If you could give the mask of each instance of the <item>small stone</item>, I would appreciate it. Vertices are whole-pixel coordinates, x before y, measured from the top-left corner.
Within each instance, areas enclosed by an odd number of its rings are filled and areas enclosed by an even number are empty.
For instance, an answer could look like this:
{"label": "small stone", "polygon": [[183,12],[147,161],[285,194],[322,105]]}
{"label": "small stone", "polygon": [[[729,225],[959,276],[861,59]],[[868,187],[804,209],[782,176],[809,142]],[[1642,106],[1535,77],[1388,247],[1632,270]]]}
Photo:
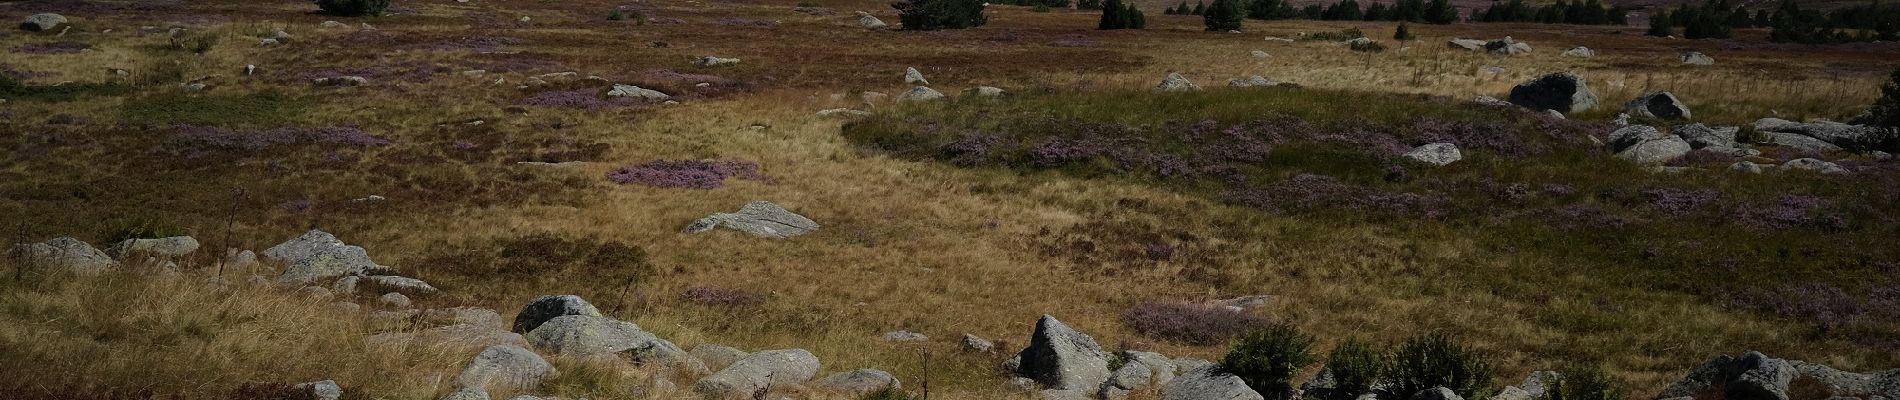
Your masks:
{"label": "small stone", "polygon": [[379,302],[384,305],[395,308],[407,308],[411,306],[411,300],[406,296],[401,293],[391,292],[383,295],[378,298]]}
{"label": "small stone", "polygon": [[888,342],[916,342],[927,341],[928,337],[922,334],[905,330],[887,332],[880,336],[880,340]]}

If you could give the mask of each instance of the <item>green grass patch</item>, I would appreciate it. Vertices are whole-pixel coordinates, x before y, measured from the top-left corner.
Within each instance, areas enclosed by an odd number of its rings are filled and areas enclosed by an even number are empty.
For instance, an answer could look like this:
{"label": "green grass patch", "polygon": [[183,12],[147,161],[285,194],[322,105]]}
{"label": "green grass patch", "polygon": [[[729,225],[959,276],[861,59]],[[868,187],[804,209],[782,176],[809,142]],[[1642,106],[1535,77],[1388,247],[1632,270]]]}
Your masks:
{"label": "green grass patch", "polygon": [[127,100],[122,108],[122,118],[131,122],[159,124],[187,124],[225,126],[230,127],[275,125],[294,120],[316,104],[314,100],[273,91],[265,91],[256,93],[207,95],[176,91],[169,91]]}
{"label": "green grass patch", "polygon": [[8,77],[0,76],[0,97],[15,101],[63,102],[98,96],[115,96],[128,94],[134,91],[134,87],[119,83],[73,83],[61,85],[29,85]]}

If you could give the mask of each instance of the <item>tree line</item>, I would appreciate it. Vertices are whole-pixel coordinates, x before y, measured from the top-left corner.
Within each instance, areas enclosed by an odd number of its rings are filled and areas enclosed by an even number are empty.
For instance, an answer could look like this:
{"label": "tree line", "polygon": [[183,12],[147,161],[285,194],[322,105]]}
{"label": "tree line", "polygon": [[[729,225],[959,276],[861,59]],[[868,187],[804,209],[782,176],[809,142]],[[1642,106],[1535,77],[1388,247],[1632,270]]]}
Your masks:
{"label": "tree line", "polygon": [[1824,13],[1819,10],[1804,9],[1795,0],[1784,0],[1772,9],[1757,9],[1752,12],[1739,6],[1732,6],[1728,0],[1706,0],[1701,4],[1683,3],[1673,10],[1663,9],[1652,15],[1647,34],[1651,36],[1674,36],[1679,28],[1684,39],[1731,38],[1736,28],[1771,28],[1770,39],[1776,42],[1816,44],[1900,40],[1900,5],[1882,5],[1879,0],[1872,0],[1866,5],[1845,7]]}
{"label": "tree line", "polygon": [[[1363,6],[1356,0],[1343,0],[1328,6],[1314,4],[1297,9],[1284,0],[1251,0],[1244,3],[1235,0],[1232,5],[1245,18],[1260,20],[1283,20],[1288,19],[1394,21],[1437,24],[1449,24],[1459,21],[1457,9],[1446,0],[1399,0],[1391,4],[1371,2],[1369,6]],[[1164,14],[1177,15],[1206,15],[1211,8],[1205,1],[1191,5],[1183,1],[1177,5],[1164,10]]]}

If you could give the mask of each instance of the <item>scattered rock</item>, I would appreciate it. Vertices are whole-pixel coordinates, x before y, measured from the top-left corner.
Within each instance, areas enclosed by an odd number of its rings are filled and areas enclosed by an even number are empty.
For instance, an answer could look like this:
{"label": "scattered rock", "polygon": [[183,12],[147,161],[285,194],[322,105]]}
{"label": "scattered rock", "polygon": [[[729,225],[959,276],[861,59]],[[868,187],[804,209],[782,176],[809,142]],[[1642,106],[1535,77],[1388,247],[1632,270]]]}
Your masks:
{"label": "scattered rock", "polygon": [[412,302],[407,296],[401,293],[391,292],[383,295],[378,298],[379,303],[392,308],[407,308],[411,306]]}
{"label": "scattered rock", "polygon": [[1473,98],[1473,102],[1483,106],[1502,107],[1515,106],[1510,102],[1502,100],[1489,96],[1480,95]]}
{"label": "scattered rock", "polygon": [[333,380],[322,380],[313,382],[301,383],[293,386],[294,389],[309,393],[310,398],[314,400],[336,400],[340,398],[342,394],[340,386]]}
{"label": "scattered rock", "polygon": [[764,201],[754,201],[742,206],[736,213],[716,213],[695,221],[685,229],[685,233],[701,233],[720,227],[736,230],[767,238],[783,239],[801,235],[817,230],[820,226],[814,221],[801,215],[789,211],[773,203]]}
{"label": "scattered rock", "polygon": [[981,353],[989,353],[994,351],[994,344],[986,339],[970,334],[965,334],[961,341],[962,349],[966,351]]}
{"label": "scattered rock", "polygon": [[1824,174],[1847,174],[1851,172],[1837,164],[1812,158],[1800,158],[1785,162],[1777,167],[1778,171],[1786,172],[1791,171],[1806,171]]}
{"label": "scattered rock", "polygon": [[1424,390],[1412,395],[1409,400],[1464,400],[1464,398],[1451,390],[1442,386]]}
{"label": "scattered rock", "polygon": [[1822,153],[1845,150],[1843,148],[1823,140],[1800,134],[1785,132],[1762,132],[1758,130],[1760,134],[1767,139],[1765,143],[1785,146],[1808,152]]}
{"label": "scattered rock", "polygon": [[1616,153],[1616,156],[1639,164],[1650,165],[1659,165],[1680,158],[1692,150],[1691,146],[1679,136],[1667,135],[1659,138],[1648,139],[1640,141],[1626,149]]}
{"label": "scattered rock", "polygon": [[823,389],[860,396],[879,391],[887,388],[894,389],[902,387],[900,382],[888,372],[875,369],[858,369],[850,371],[833,374],[816,382],[816,386]]}
{"label": "scattered rock", "polygon": [[1794,369],[1784,360],[1769,358],[1761,353],[1751,351],[1739,359],[1726,355],[1719,355],[1692,371],[1682,379],[1662,391],[1657,398],[1662,399],[1692,396],[1718,389],[1727,399],[1768,400],[1789,400],[1787,390],[1794,377]]}
{"label": "scattered rock", "polygon": [[600,316],[580,315],[564,315],[549,320],[523,336],[536,347],[556,354],[571,355],[594,355],[620,353],[658,338],[646,332],[633,323]]}
{"label": "scattered rock", "polygon": [[690,351],[691,355],[699,359],[711,370],[717,371],[725,369],[738,360],[744,358],[748,353],[731,347],[714,344],[701,344],[696,346]]}
{"label": "scattered rock", "polygon": [[817,111],[816,115],[820,117],[837,117],[841,118],[864,117],[872,115],[872,113],[868,111],[857,110],[845,108],[836,108]]}
{"label": "scattered rock", "polygon": [[1432,143],[1419,146],[1404,154],[1403,157],[1425,163],[1440,166],[1448,165],[1462,159],[1462,155],[1457,146],[1451,143]]}
{"label": "scattered rock", "polygon": [[1199,87],[1195,85],[1190,81],[1177,73],[1169,73],[1154,90],[1158,92],[1169,92],[1190,91],[1199,90]]}
{"label": "scattered rock", "polygon": [[465,388],[477,388],[483,390],[516,391],[531,389],[537,386],[544,380],[558,376],[558,371],[542,357],[522,347],[509,345],[498,345],[485,348],[458,375],[455,382],[459,386]]}
{"label": "scattered rock", "polygon": [[858,21],[859,26],[869,29],[883,29],[889,26],[883,21],[869,14],[866,14],[859,16]]}
{"label": "scattered rock", "polygon": [[1596,55],[1594,51],[1587,47],[1579,46],[1562,52],[1561,56],[1583,58],[1592,58]]}
{"label": "scattered rock", "polygon": [[671,98],[671,96],[659,91],[642,88],[638,86],[620,84],[616,84],[605,94],[609,97],[625,97],[638,98],[648,100],[666,100]]}
{"label": "scattered rock", "polygon": [[1739,132],[1739,128],[1731,127],[1714,128],[1698,123],[1679,125],[1673,129],[1672,133],[1683,138],[1694,148],[1698,149],[1709,148],[1740,148],[1741,144],[1737,141],[1736,136]]}
{"label": "scattered rock", "polygon": [[1625,104],[1625,112],[1630,115],[1647,118],[1656,118],[1670,120],[1686,120],[1691,118],[1691,113],[1688,107],[1669,91],[1657,91],[1643,94]]}
{"label": "scattered rock", "polygon": [[1518,85],[1510,92],[1509,101],[1514,104],[1535,110],[1555,110],[1568,114],[1573,114],[1589,110],[1597,104],[1597,98],[1582,77],[1572,73],[1560,72],[1545,75],[1530,81]]}
{"label": "scattered rock", "polygon": [[1089,336],[1073,329],[1052,316],[1044,315],[1038,321],[1029,346],[1016,355],[1017,364],[1013,371],[1019,375],[1033,379],[1044,387],[1059,390],[1094,390],[1109,377],[1109,355]]}
{"label": "scattered rock", "polygon": [[510,331],[517,333],[527,333],[534,330],[546,322],[557,317],[572,315],[578,315],[598,317],[603,316],[597,308],[578,296],[572,295],[545,295],[536,298],[524,307],[516,316]]}
{"label": "scattered rock", "polygon": [[337,21],[329,20],[320,23],[320,27],[326,29],[346,29],[350,27],[348,25]]}
{"label": "scattered rock", "polygon": [[1852,125],[1828,121],[1814,121],[1801,123],[1774,118],[1763,118],[1751,124],[1759,132],[1790,133],[1814,138],[1842,149],[1859,152],[1882,150],[1891,150],[1900,148],[1900,130],[1857,125]]}
{"label": "scattered rock", "polygon": [[1161,387],[1161,400],[1266,400],[1263,396],[1247,386],[1245,381],[1237,376],[1220,371],[1216,365],[1210,363],[1192,368],[1186,368],[1170,382]]}
{"label": "scattered rock", "polygon": [[1279,83],[1258,75],[1254,75],[1246,78],[1240,78],[1230,79],[1227,84],[1231,87],[1263,87],[1274,86]]}
{"label": "scattered rock", "polygon": [[317,78],[313,80],[313,84],[320,86],[359,86],[369,83],[366,78],[358,76],[341,76],[337,77],[331,77]]}
{"label": "scattered rock", "polygon": [[371,286],[380,291],[391,291],[404,294],[421,295],[430,295],[440,292],[436,288],[424,281],[412,278],[389,275],[373,275],[361,278],[361,282]]}
{"label": "scattered rock", "polygon": [[68,19],[60,14],[50,13],[42,13],[29,16],[23,20],[19,26],[20,29],[31,32],[38,32],[51,31],[65,25],[69,24]]}
{"label": "scattered rock", "polygon": [[1448,47],[1452,49],[1460,49],[1474,51],[1484,50],[1487,46],[1488,42],[1483,40],[1455,38],[1448,41]]}
{"label": "scattered rock", "polygon": [[87,243],[71,237],[61,237],[38,243],[16,244],[12,251],[12,257],[27,266],[60,269],[83,275],[95,275],[118,265],[111,257]]}
{"label": "scattered rock", "polygon": [[921,72],[913,67],[907,67],[904,74],[904,83],[908,84],[921,86],[925,85],[929,85],[929,83],[921,73]]}
{"label": "scattered rock", "polygon": [[284,283],[304,283],[317,280],[359,274],[371,268],[381,268],[369,259],[366,250],[360,247],[346,244],[329,233],[313,229],[300,236],[265,250],[264,255],[270,259],[290,264],[277,281]]}
{"label": "scattered rock", "polygon": [[735,58],[724,58],[712,56],[706,56],[696,60],[693,65],[704,67],[712,67],[738,64],[742,60]]}
{"label": "scattered rock", "polygon": [[1763,167],[1759,164],[1748,161],[1738,161],[1730,166],[1731,171],[1753,174],[1759,174],[1763,172]]}
{"label": "scattered rock", "polygon": [[748,396],[773,385],[796,384],[810,380],[820,368],[819,360],[805,349],[785,349],[761,351],[751,354],[739,360],[732,365],[697,382],[694,387],[694,391],[709,398],[726,398],[743,395]]}
{"label": "scattered rock", "polygon": [[927,341],[928,337],[922,334],[905,330],[887,332],[880,336],[880,340],[888,342],[916,342]]}
{"label": "scattered rock", "polygon": [[974,88],[970,89],[970,94],[980,97],[999,97],[1005,94],[1004,90],[999,88],[988,86],[979,86]]}
{"label": "scattered rock", "polygon": [[935,90],[925,86],[916,86],[902,94],[898,97],[899,101],[908,102],[923,102],[939,100],[946,98],[943,94]]}
{"label": "scattered rock", "polygon": [[1680,59],[1682,64],[1702,66],[1712,65],[1715,61],[1712,57],[1699,52],[1689,51],[1681,54]]}
{"label": "scattered rock", "polygon": [[1532,51],[1531,47],[1528,43],[1515,41],[1512,37],[1506,36],[1505,38],[1487,42],[1484,47],[1490,54],[1511,56],[1513,55],[1526,54]]}
{"label": "scattered rock", "polygon": [[1260,50],[1252,50],[1249,54],[1251,58],[1260,59],[1266,59],[1271,57],[1267,52]]}

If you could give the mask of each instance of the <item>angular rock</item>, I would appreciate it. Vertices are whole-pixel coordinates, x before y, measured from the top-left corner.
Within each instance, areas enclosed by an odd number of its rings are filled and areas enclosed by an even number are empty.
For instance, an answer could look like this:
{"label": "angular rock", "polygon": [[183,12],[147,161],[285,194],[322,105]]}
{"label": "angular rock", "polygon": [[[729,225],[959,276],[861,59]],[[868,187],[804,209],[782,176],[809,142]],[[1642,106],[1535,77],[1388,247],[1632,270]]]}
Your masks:
{"label": "angular rock", "polygon": [[1698,149],[1707,148],[1740,148],[1741,144],[1735,139],[1740,128],[1728,127],[1713,128],[1699,123],[1676,126],[1672,133],[1681,137],[1693,147]]}
{"label": "angular rock", "polygon": [[341,294],[350,295],[355,294],[357,290],[357,286],[363,278],[359,276],[345,276],[334,282],[330,287],[331,291]]}
{"label": "angular rock", "polygon": [[1122,367],[1112,372],[1107,381],[1103,384],[1102,389],[1098,396],[1105,398],[1113,396],[1119,392],[1127,392],[1145,388],[1154,383],[1154,373],[1147,365],[1139,363],[1125,363]]}
{"label": "angular rock", "polygon": [[1109,378],[1108,355],[1090,336],[1074,330],[1052,316],[1044,315],[1038,321],[1029,346],[1018,353],[1019,364],[1016,370],[1016,374],[1033,379],[1046,388],[1062,390],[1093,390]]}
{"label": "angular rock", "polygon": [[1791,133],[1810,137],[1851,151],[1862,152],[1900,149],[1900,130],[1838,123],[1827,121],[1816,121],[1801,123],[1773,118],[1765,118],[1755,121],[1753,125],[1757,131],[1767,132]]}
{"label": "angular rock", "polygon": [[1161,400],[1266,400],[1263,396],[1247,386],[1245,382],[1237,376],[1220,371],[1216,366],[1210,364],[1184,370],[1170,382],[1162,387]]}
{"label": "angular rock", "polygon": [[378,298],[379,303],[392,308],[408,308],[413,303],[407,296],[400,293],[391,292],[383,295]]}
{"label": "angular rock", "polygon": [[1246,78],[1242,78],[1230,79],[1227,84],[1231,87],[1265,87],[1274,86],[1279,83],[1258,75],[1254,75]]}
{"label": "angular rock", "polygon": [[1490,400],[1535,400],[1539,398],[1534,396],[1529,392],[1516,386],[1507,386],[1488,399]]}
{"label": "angular rock", "polygon": [[366,254],[353,253],[343,249],[320,254],[291,263],[275,281],[282,284],[297,284],[350,275],[361,274],[377,265],[368,261]]}
{"label": "angular rock", "polygon": [[1730,171],[1752,174],[1759,174],[1763,172],[1763,167],[1759,164],[1748,161],[1738,161],[1730,166]]}
{"label": "angular rock", "polygon": [[671,96],[659,91],[642,88],[637,86],[620,84],[616,84],[605,94],[609,97],[623,97],[636,98],[648,100],[663,100],[670,99]]}
{"label": "angular rock", "polygon": [[1757,132],[1767,139],[1764,143],[1789,147],[1804,151],[1819,153],[1845,150],[1843,148],[1823,140],[1800,134],[1784,132]]}
{"label": "angular rock", "polygon": [[575,355],[590,355],[613,354],[628,350],[650,341],[657,340],[655,336],[642,330],[633,323],[600,316],[580,315],[563,315],[546,321],[523,336],[537,348],[543,349],[554,354]]}
{"label": "angular rock", "polygon": [[695,221],[684,230],[685,233],[700,233],[723,227],[767,238],[784,239],[809,233],[821,228],[816,222],[801,215],[789,211],[773,203],[764,201],[754,201],[742,206],[736,213],[717,213]]}
{"label": "angular rock", "polygon": [[100,273],[118,265],[111,257],[87,243],[71,237],[60,237],[39,243],[16,244],[10,253],[12,257],[25,266],[63,270],[82,275],[92,275]]}
{"label": "angular rock", "polygon": [[1530,81],[1515,86],[1510,93],[1509,101],[1514,104],[1535,110],[1555,110],[1567,114],[1572,114],[1589,110],[1595,106],[1598,100],[1582,77],[1568,72],[1559,72],[1545,75]]}
{"label": "angular rock", "polygon": [[178,236],[174,237],[151,239],[128,239],[106,248],[105,253],[115,259],[122,260],[134,254],[140,254],[168,259],[183,257],[199,248],[199,242],[190,236]]}
{"label": "angular rock", "polygon": [[1485,49],[1488,43],[1487,41],[1474,39],[1469,39],[1455,38],[1448,41],[1448,47],[1452,49],[1460,49],[1472,51],[1477,51]]}
{"label": "angular rock", "polygon": [[923,102],[941,100],[947,97],[940,92],[925,86],[917,86],[898,96],[899,101],[908,102]]}
{"label": "angular rock", "polygon": [[1616,156],[1639,164],[1650,165],[1659,165],[1682,157],[1692,150],[1691,146],[1679,136],[1667,136],[1662,138],[1642,141],[1616,154]]}
{"label": "angular rock", "polygon": [[819,360],[805,349],[785,349],[761,351],[751,354],[720,371],[702,379],[695,384],[694,391],[709,398],[728,398],[736,396],[748,396],[773,385],[796,384],[810,380],[820,368]]}
{"label": "angular rock", "polygon": [[1691,110],[1678,98],[1669,91],[1657,91],[1643,94],[1625,104],[1625,112],[1633,116],[1649,118],[1656,118],[1670,120],[1686,120],[1691,118]]}
{"label": "angular rock", "polygon": [[69,23],[68,19],[60,14],[50,13],[41,13],[29,16],[23,20],[19,26],[20,29],[31,32],[40,32],[53,30]]}
{"label": "angular rock", "polygon": [[1562,52],[1561,56],[1583,58],[1592,58],[1595,56],[1595,52],[1587,47],[1579,46]]}
{"label": "angular rock", "polygon": [[536,298],[524,307],[516,316],[510,331],[517,333],[527,333],[534,330],[547,321],[558,317],[570,315],[578,315],[598,317],[603,316],[597,308],[578,296],[572,295],[545,295]]}
{"label": "angular rock", "polygon": [[1793,378],[1794,369],[1786,361],[1770,358],[1758,352],[1751,351],[1739,358],[1723,355],[1718,355],[1690,372],[1687,376],[1662,391],[1656,398],[1661,399],[1693,396],[1719,389],[1726,399],[1737,400],[1788,400],[1786,391]]}
{"label": "angular rock", "polygon": [[438,289],[424,281],[412,278],[389,275],[373,275],[360,278],[360,283],[365,284],[379,291],[391,291],[405,294],[428,295],[437,293]]}
{"label": "angular rock", "polygon": [[301,383],[293,386],[294,389],[307,392],[312,400],[336,400],[340,398],[342,394],[341,387],[333,380],[322,380],[313,382]]}
{"label": "angular rock", "polygon": [[1403,157],[1423,163],[1439,166],[1449,165],[1462,159],[1462,155],[1456,145],[1449,143],[1432,143],[1419,146],[1403,154]]}
{"label": "angular rock", "polygon": [[714,344],[701,344],[695,346],[689,353],[697,358],[711,370],[715,371],[722,370],[748,355],[748,353],[731,347]]}
{"label": "angular rock", "polygon": [[904,83],[908,84],[921,86],[930,84],[929,83],[922,73],[913,67],[907,67],[904,74]]}
{"label": "angular rock", "polygon": [[1700,52],[1690,51],[1681,54],[1680,59],[1682,64],[1704,66],[1711,65],[1716,61],[1711,57]]}
{"label": "angular rock", "polygon": [[1484,46],[1485,50],[1491,54],[1498,55],[1515,55],[1529,53],[1531,49],[1528,43],[1518,42],[1508,36],[1504,38],[1487,42]]}
{"label": "angular rock", "polygon": [[1409,400],[1464,400],[1464,398],[1447,388],[1440,386],[1424,390],[1412,395]]}
{"label": "angular rock", "polygon": [[1545,396],[1547,391],[1552,388],[1555,384],[1561,381],[1561,374],[1555,371],[1533,371],[1521,382],[1516,386],[1530,395],[1531,398],[1541,398]]}
{"label": "angular rock", "polygon": [[1005,91],[999,88],[988,86],[980,86],[970,89],[969,93],[976,96],[983,97],[998,97],[1004,95]]}
{"label": "angular rock", "polygon": [[833,374],[816,382],[815,386],[823,389],[860,396],[886,389],[886,388],[895,389],[902,387],[900,383],[894,376],[887,372],[875,369],[859,369],[850,371]]}
{"label": "angular rock", "polygon": [[1189,80],[1177,73],[1169,73],[1154,90],[1157,92],[1169,92],[1190,91],[1199,90],[1199,87],[1195,85]]}
{"label": "angular rock", "polygon": [[1174,378],[1179,368],[1176,362],[1161,354],[1152,352],[1126,350],[1119,353],[1125,364],[1139,364],[1145,366],[1151,374],[1151,379],[1155,385],[1164,385]]}
{"label": "angular rock", "polygon": [[859,26],[869,29],[882,29],[889,26],[883,21],[869,14],[859,16],[858,21]]}
{"label": "angular rock", "polygon": [[1608,147],[1614,153],[1619,153],[1645,141],[1661,139],[1668,136],[1655,128],[1645,125],[1628,125],[1611,132],[1608,136]]}
{"label": "angular rock", "polygon": [[961,341],[962,349],[966,351],[981,353],[989,353],[994,351],[994,344],[990,341],[980,337],[970,334],[965,334]]}
{"label": "angular rock", "polygon": [[899,330],[884,333],[880,336],[880,340],[888,342],[916,342],[927,341],[928,337],[922,334],[906,330]]}
{"label": "angular rock", "polygon": [[498,345],[485,348],[460,372],[455,381],[458,386],[466,388],[477,388],[482,390],[515,391],[531,389],[537,386],[543,381],[558,376],[558,371],[542,357],[522,347],[509,345]]}

